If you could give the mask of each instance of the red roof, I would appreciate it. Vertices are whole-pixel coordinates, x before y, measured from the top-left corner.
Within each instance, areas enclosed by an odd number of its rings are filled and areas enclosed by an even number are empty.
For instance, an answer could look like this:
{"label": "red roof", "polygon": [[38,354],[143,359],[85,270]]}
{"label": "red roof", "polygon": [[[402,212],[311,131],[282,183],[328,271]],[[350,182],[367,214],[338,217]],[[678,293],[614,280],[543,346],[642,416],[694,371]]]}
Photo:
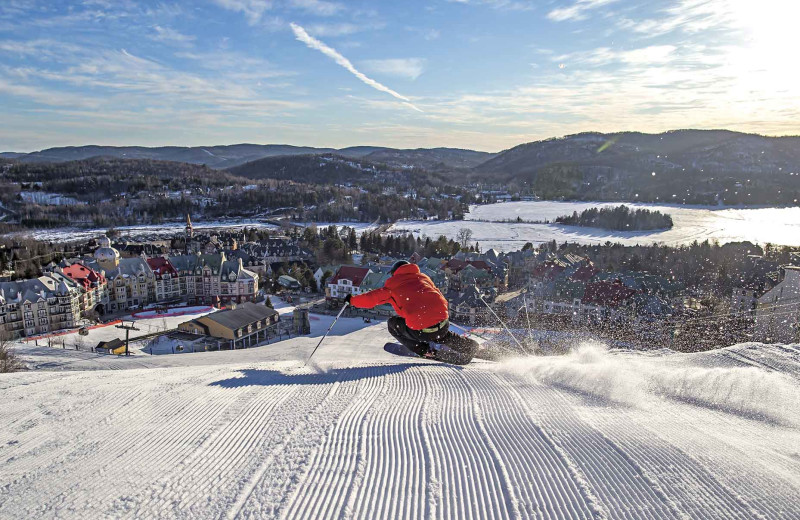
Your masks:
{"label": "red roof", "polygon": [[344,279],[350,280],[353,286],[359,287],[365,277],[366,277],[370,270],[364,267],[346,266],[342,266],[327,284],[337,284],[339,280]]}
{"label": "red roof", "polygon": [[147,258],[147,263],[153,271],[156,276],[161,276],[168,274],[172,277],[177,277],[178,273],[172,265],[167,258],[160,257]]}
{"label": "red roof", "polygon": [[87,290],[92,287],[92,284],[96,282],[104,283],[105,279],[102,274],[79,263],[75,263],[61,269],[63,274],[80,284]]}
{"label": "red roof", "polygon": [[570,277],[572,280],[586,282],[595,276],[599,271],[599,270],[595,268],[591,262],[587,262],[589,263],[583,265],[574,272]]}
{"label": "red roof", "polygon": [[482,260],[469,260],[465,261],[457,259],[452,259],[447,262],[447,268],[450,269],[453,273],[457,273],[468,265],[472,265],[474,267],[478,269],[482,269],[488,272],[491,272],[491,268],[489,264]]}
{"label": "red roof", "polygon": [[565,270],[564,266],[551,261],[547,261],[535,267],[532,273],[532,277],[536,279],[540,279],[553,278]]}
{"label": "red roof", "polygon": [[582,304],[594,304],[609,307],[616,307],[635,294],[634,290],[624,286],[618,279],[613,282],[602,281],[586,284],[584,295],[582,299]]}

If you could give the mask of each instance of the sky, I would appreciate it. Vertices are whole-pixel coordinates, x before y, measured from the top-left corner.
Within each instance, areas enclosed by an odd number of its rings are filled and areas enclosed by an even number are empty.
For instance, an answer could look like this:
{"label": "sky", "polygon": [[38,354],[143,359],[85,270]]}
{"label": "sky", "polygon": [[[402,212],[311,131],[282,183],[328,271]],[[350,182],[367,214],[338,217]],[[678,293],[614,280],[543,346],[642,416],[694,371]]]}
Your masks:
{"label": "sky", "polygon": [[800,135],[800,69],[797,65],[799,2],[792,0],[402,0],[196,0],[189,2],[151,2],[136,0],[1,0],[0,11],[0,151],[31,151],[56,146],[95,144],[196,146],[247,142],[339,147],[365,145],[402,147],[457,147],[496,152],[526,142],[585,131],[663,131],[681,128],[722,128],[773,135]]}

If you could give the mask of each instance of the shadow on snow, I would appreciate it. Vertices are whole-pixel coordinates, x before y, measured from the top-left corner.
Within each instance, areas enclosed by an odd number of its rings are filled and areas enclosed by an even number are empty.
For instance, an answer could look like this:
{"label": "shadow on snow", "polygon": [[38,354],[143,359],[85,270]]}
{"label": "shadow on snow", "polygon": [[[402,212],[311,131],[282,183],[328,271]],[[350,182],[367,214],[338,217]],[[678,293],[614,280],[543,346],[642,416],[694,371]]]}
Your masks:
{"label": "shadow on snow", "polygon": [[[430,363],[405,363],[401,364],[360,367],[334,368],[324,372],[316,373],[298,372],[258,369],[252,369],[240,370],[241,377],[234,377],[210,383],[210,386],[217,386],[225,388],[237,388],[251,386],[298,385],[313,385],[328,384],[336,382],[348,382],[397,374],[418,366],[436,366]],[[461,367],[448,367],[459,369]]]}

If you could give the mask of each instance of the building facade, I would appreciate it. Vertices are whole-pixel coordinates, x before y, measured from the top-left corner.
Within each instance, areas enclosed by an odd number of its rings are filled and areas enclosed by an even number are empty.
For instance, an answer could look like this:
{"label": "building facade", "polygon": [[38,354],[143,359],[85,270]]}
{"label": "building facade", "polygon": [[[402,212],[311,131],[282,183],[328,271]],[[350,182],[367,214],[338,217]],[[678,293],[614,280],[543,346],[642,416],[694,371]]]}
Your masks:
{"label": "building facade", "polygon": [[38,335],[75,327],[79,323],[81,291],[72,279],[58,273],[53,273],[32,279],[0,283],[0,328],[5,336],[13,339]]}

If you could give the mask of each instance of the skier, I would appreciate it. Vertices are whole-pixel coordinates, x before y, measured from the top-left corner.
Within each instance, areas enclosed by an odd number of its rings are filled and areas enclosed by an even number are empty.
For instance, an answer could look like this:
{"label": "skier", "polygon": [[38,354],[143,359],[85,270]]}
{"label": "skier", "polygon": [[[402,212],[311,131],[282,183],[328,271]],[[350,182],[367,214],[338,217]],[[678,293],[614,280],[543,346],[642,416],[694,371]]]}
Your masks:
{"label": "skier", "polygon": [[472,340],[449,331],[448,302],[429,277],[421,272],[417,265],[402,260],[395,263],[391,269],[391,276],[385,283],[384,287],[356,296],[347,295],[345,299],[350,305],[359,308],[371,308],[389,302],[398,314],[388,320],[388,329],[392,336],[410,350],[420,356],[458,364],[468,364],[478,349],[478,344]]}

